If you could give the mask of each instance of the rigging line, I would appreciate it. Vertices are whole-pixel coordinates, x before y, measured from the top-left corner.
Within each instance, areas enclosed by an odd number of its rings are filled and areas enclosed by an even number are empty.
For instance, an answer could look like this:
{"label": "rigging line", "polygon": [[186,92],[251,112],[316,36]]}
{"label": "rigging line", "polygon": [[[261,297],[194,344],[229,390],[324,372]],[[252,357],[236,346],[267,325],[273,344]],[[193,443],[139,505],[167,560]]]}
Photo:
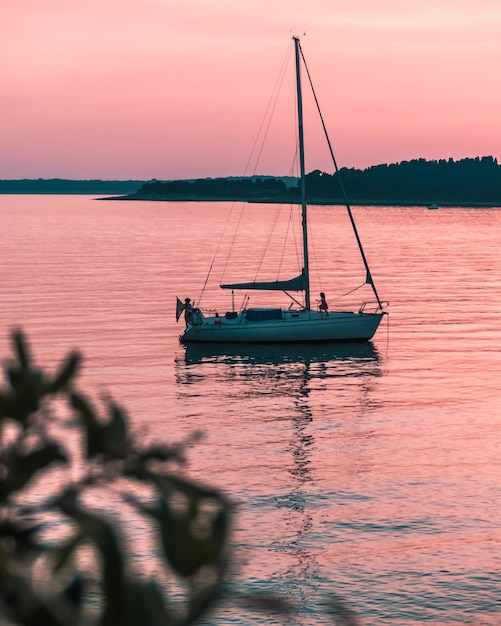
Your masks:
{"label": "rigging line", "polygon": [[[267,250],[269,249],[270,243],[276,230],[282,210],[282,205],[278,205],[274,213],[274,216],[270,226],[267,238],[262,248],[255,272],[254,280],[257,280],[257,276],[261,268],[265,258]],[[277,271],[280,272],[280,266]]]}
{"label": "rigging line", "polygon": [[222,232],[220,237],[208,271],[199,296],[198,303],[199,305],[202,299],[211,274],[212,272],[213,266],[218,255],[221,245],[229,224],[232,215],[236,204],[236,202],[232,202],[231,207],[229,212]]}
{"label": "rigging line", "polygon": [[390,335],[390,317],[389,313],[386,313],[387,317],[387,332],[386,351],[386,355],[388,356],[389,349]]}
{"label": "rigging line", "polygon": [[333,150],[322,113],[319,104],[308,67],[300,43],[299,46],[300,52],[315,102],[320,118],[322,126],[327,142],[329,150],[335,170],[338,176],[342,193],[346,206],[349,217],[358,245],[366,271],[366,281],[372,288],[380,309],[384,308],[383,307],[374,283],[358,232],[353,216],[351,208],[344,185],[334,154]]}
{"label": "rigging line", "polygon": [[341,295],[336,297],[336,299],[340,299],[345,297],[364,287],[366,283],[365,282]]}
{"label": "rigging line", "polygon": [[257,261],[256,268],[254,272],[254,281],[256,281],[264,260],[265,255],[273,235],[277,221],[278,221],[277,210],[276,209],[268,232],[267,237],[262,247]]}
{"label": "rigging line", "polygon": [[[257,147],[260,138],[263,133],[263,129],[266,123],[266,129],[262,138],[261,143],[252,172],[255,176],[264,145],[282,86],[285,78],[286,71],[290,61],[291,55],[289,50],[292,44],[289,45],[281,65],[280,70],[262,119],[243,174],[247,175]],[[221,276],[220,283],[222,283],[227,269],[230,262],[230,258],[236,241],[238,231],[242,220],[245,204],[246,203],[242,203],[238,220],[235,228]],[[224,231],[226,233],[226,225]]]}
{"label": "rigging line", "polygon": [[[281,268],[285,254],[287,240],[291,231],[291,233],[298,271],[302,271],[302,249],[300,249],[298,232],[301,232],[301,227],[297,228],[298,224],[294,218],[296,214],[296,205],[290,203],[289,208],[289,216],[286,236],[284,242],[279,268]],[[299,165],[299,143],[296,138],[294,154],[289,167],[288,174],[289,176],[299,178],[298,173]],[[296,131],[295,136],[298,136],[297,126],[298,122],[297,117],[297,105],[293,108],[296,112],[295,120],[296,124]],[[292,298],[297,303],[296,299]]]}
{"label": "rigging line", "polygon": [[233,235],[226,258],[221,276],[220,283],[222,285],[226,271],[230,262],[231,253],[233,249],[241,221],[242,221],[245,203],[241,203],[241,207],[236,226],[234,230]]}
{"label": "rigging line", "polygon": [[[278,281],[280,278],[281,271],[286,257],[286,253],[291,245],[295,243],[295,233],[293,217],[292,204],[289,208],[287,223],[287,227],[283,239],[279,261],[277,268],[277,272],[276,276]],[[292,244],[289,244],[290,239],[292,239]],[[296,257],[297,255],[297,245],[296,247]]]}
{"label": "rigging line", "polygon": [[[296,213],[294,204],[290,204],[290,220],[292,224],[293,238],[294,245],[296,256],[297,266],[300,272],[302,269],[303,264],[302,257],[302,249],[300,249],[298,232],[299,234],[301,231],[301,226],[298,227],[298,223],[293,218]],[[295,152],[288,172],[289,176],[294,176],[298,178],[299,147],[297,139],[296,141],[295,148]],[[297,116],[296,114],[296,137],[297,135]]]}
{"label": "rigging line", "polygon": [[[278,75],[273,89],[262,119],[253,145],[244,171],[245,175],[250,169],[255,175],[259,163],[269,129],[282,87],[291,56],[289,51],[290,45],[289,45]],[[255,162],[254,166],[252,169],[250,165],[256,151],[258,143],[262,136],[261,142]],[[265,130],[262,129],[266,126]]]}
{"label": "rigging line", "polygon": [[301,271],[300,255],[298,247],[298,240],[296,230],[296,226],[294,206],[289,204],[289,212],[286,236],[284,240],[284,243],[280,260],[280,267],[282,267],[286,252],[287,242],[292,238],[292,242],[289,247],[293,248],[295,253],[297,266],[298,271]]}
{"label": "rigging line", "polygon": [[[311,252],[313,257],[313,261],[312,265],[314,265],[316,272],[316,276],[318,283],[320,287],[320,291],[324,291],[322,281],[322,277],[320,271],[320,265],[318,259],[316,244],[316,238],[314,230],[311,223],[310,216],[311,212],[309,212],[307,217],[308,223],[308,231],[310,234],[309,240]],[[310,275],[311,273],[311,266],[310,268]]]}
{"label": "rigging line", "polygon": [[297,218],[297,214],[295,205],[290,205],[290,211],[292,227],[292,233],[296,258],[297,267],[300,272],[303,268],[302,249],[300,243],[300,236],[301,228],[298,222]]}
{"label": "rigging line", "polygon": [[289,211],[287,223],[287,227],[281,250],[280,259],[278,266],[277,277],[277,281],[280,274],[280,271],[285,257],[285,253],[287,248],[287,242],[289,238],[289,233],[291,226],[291,212]]}

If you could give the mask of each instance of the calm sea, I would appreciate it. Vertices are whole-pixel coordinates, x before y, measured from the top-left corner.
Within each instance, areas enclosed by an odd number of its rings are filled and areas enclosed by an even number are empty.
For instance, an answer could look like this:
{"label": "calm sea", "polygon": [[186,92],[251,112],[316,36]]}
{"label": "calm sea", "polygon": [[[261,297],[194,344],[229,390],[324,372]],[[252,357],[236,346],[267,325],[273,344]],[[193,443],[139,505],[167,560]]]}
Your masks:
{"label": "calm sea", "polygon": [[[368,345],[262,348],[244,350],[185,349],[177,341],[183,325],[175,321],[175,297],[198,299],[231,205],[223,203],[101,202],[86,196],[0,196],[2,243],[0,250],[0,346],[3,357],[9,352],[9,328],[20,325],[28,333],[36,359],[52,368],[74,346],[86,356],[79,387],[96,397],[108,392],[128,409],[134,429],[144,438],[178,441],[196,429],[205,432],[204,439],[189,450],[189,474],[225,489],[239,505],[234,534],[237,586],[253,593],[275,591],[297,601],[301,609],[288,624],[328,624],[322,605],[329,593],[345,599],[366,625],[457,624],[501,624],[501,358],[501,209],[353,208],[381,298],[390,301],[389,316]],[[342,207],[313,207],[309,213],[313,232],[322,233],[315,247],[315,264],[328,276],[314,288],[325,290],[332,309],[347,290],[346,276],[352,269]],[[233,267],[243,275],[253,264],[272,206],[255,206],[247,241]],[[272,624],[281,620],[224,607],[211,624]],[[230,294],[210,286],[201,305],[210,306],[212,298],[222,312],[231,308]],[[342,235],[340,244],[330,242],[335,233]]]}

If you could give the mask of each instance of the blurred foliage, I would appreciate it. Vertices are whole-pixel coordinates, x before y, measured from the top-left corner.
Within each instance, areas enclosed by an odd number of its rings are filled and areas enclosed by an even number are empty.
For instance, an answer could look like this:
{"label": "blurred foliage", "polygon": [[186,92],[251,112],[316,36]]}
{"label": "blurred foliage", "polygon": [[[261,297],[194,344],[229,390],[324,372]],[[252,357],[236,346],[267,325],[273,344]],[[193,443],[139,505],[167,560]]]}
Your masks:
{"label": "blurred foliage", "polygon": [[[125,411],[109,399],[105,401],[104,415],[99,415],[89,401],[75,389],[75,380],[82,360],[78,353],[70,353],[53,376],[35,366],[22,331],[12,333],[14,358],[5,364],[6,385],[0,391],[0,623],[33,626],[144,626],[191,624],[203,618],[225,596],[243,609],[288,614],[294,607],[274,596],[240,594],[228,585],[229,537],[233,506],[224,494],[184,477],[179,469],[185,464],[184,448],[196,438],[174,446],[152,444],[142,445],[132,436]],[[149,527],[164,575],[147,578],[131,567],[130,539],[117,518],[126,505]],[[336,622],[357,625],[356,616],[335,599],[326,608]],[[175,592],[167,596],[168,582],[175,583]]]}

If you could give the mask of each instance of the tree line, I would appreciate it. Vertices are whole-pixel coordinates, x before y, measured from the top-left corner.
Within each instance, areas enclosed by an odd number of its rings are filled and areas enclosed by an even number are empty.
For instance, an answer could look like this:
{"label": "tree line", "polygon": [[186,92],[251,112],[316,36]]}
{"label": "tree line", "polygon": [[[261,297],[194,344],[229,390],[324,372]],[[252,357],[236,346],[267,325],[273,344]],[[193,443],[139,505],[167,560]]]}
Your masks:
{"label": "tree line", "polygon": [[[316,170],[306,175],[306,190],[310,202],[343,203],[342,180],[349,201],[356,203],[379,204],[383,203],[426,204],[431,203],[469,205],[484,204],[501,205],[501,166],[493,156],[485,156],[458,160],[449,159],[433,160],[418,159],[392,164],[383,164],[369,167],[365,169],[343,168],[337,173],[331,174]],[[214,199],[240,199],[260,201],[299,201],[299,180],[294,186],[287,185],[281,177],[255,176],[239,178],[208,178],[192,180],[152,181],[144,184],[134,196],[140,198],[209,200]]]}
{"label": "tree line", "polygon": [[0,194],[87,194],[91,195],[106,194],[127,194],[135,192],[146,181],[130,180],[125,181],[109,180],[102,180],[96,179],[92,180],[50,179],[40,179],[0,180]]}
{"label": "tree line", "polygon": [[256,176],[252,177],[232,178],[209,178],[190,180],[156,181],[147,182],[138,190],[136,197],[153,197],[164,198],[177,197],[189,199],[262,199],[284,197],[291,195],[297,195],[297,185],[289,189],[282,179],[268,176]]}

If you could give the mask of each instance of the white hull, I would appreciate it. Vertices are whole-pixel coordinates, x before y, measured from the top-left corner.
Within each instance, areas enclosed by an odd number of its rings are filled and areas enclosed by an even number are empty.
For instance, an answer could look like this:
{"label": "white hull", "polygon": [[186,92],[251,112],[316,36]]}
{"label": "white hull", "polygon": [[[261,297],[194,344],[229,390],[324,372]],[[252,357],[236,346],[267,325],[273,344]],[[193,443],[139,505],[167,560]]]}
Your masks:
{"label": "white hull", "polygon": [[264,321],[247,321],[245,312],[234,319],[228,319],[224,317],[213,317],[200,319],[200,323],[189,326],[180,338],[183,343],[196,342],[219,343],[270,343],[348,341],[366,341],[372,338],[378,327],[384,313],[331,312],[328,316],[316,311],[282,311],[282,319],[275,319]]}

